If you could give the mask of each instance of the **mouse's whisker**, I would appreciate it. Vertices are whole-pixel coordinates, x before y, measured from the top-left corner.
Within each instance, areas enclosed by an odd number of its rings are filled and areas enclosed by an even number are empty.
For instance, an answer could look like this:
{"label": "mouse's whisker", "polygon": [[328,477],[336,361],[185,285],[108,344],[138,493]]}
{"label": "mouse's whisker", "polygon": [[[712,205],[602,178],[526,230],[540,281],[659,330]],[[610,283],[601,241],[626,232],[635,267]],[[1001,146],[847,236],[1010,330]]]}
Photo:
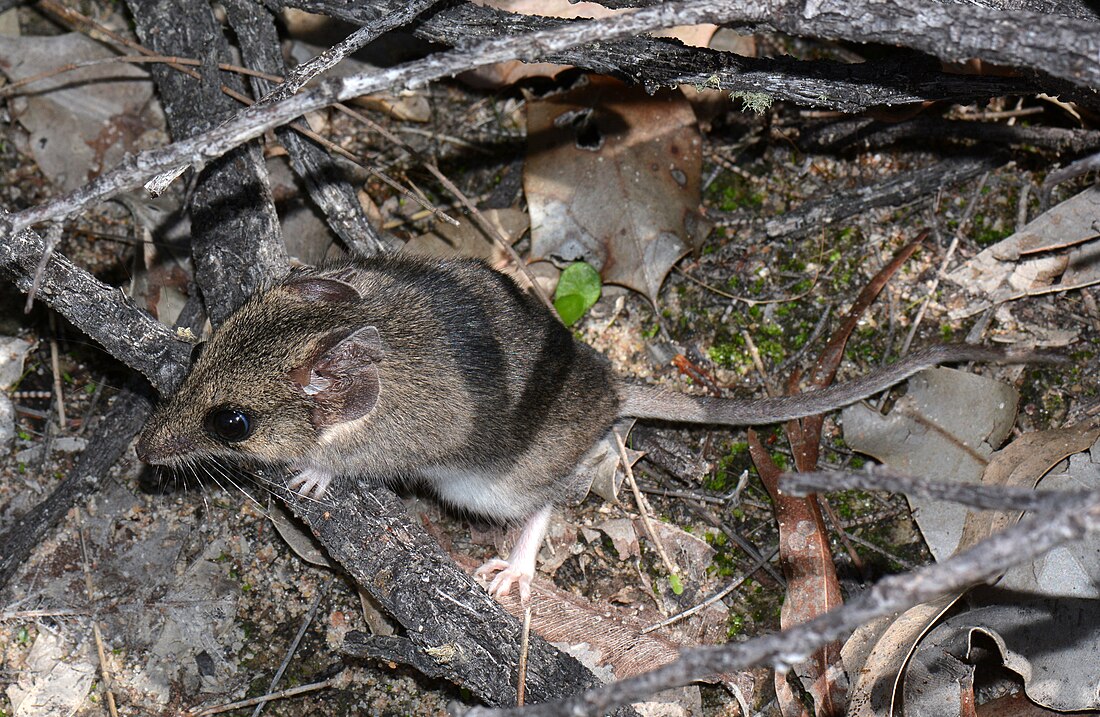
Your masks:
{"label": "mouse's whisker", "polygon": [[267,515],[266,507],[249,491],[239,482],[233,478],[234,469],[221,463],[215,459],[209,462],[209,466],[218,471],[224,480],[243,495],[250,501],[255,504],[256,507],[262,514]]}

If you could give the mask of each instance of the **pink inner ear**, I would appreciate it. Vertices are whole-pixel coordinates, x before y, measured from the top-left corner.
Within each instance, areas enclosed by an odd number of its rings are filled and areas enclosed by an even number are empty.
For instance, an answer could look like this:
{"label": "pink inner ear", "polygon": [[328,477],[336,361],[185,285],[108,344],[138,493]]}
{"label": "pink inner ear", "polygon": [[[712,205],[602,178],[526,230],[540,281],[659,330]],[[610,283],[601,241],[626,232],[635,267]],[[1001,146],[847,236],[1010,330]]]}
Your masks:
{"label": "pink inner ear", "polygon": [[346,303],[359,301],[362,297],[353,286],[345,282],[334,279],[307,276],[299,279],[292,279],[285,284],[285,288],[307,301],[339,302]]}
{"label": "pink inner ear", "polygon": [[380,389],[380,377],[376,363],[384,358],[384,348],[377,327],[367,326],[345,335],[336,331],[320,343],[322,348],[305,363],[290,372],[290,378],[313,403],[312,422],[317,429],[363,417],[373,411],[379,399]]}

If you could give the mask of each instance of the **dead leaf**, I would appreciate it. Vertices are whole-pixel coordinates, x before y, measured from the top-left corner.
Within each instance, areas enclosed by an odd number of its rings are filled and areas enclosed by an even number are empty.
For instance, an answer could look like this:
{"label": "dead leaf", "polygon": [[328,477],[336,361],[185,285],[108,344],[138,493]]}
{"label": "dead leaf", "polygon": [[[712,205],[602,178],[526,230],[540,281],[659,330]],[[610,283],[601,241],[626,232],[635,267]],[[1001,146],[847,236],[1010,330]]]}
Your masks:
{"label": "dead leaf", "polygon": [[586,261],[598,269],[605,282],[620,284],[641,292],[653,302],[668,270],[705,232],[699,209],[700,196],[701,140],[692,110],[679,91],[663,91],[651,97],[641,88],[629,87],[608,78],[590,77],[587,82],[562,95],[528,102],[529,158],[525,167],[524,184],[532,221],[531,260]]}
{"label": "dead leaf", "polygon": [[[636,422],[631,417],[617,420],[611,430],[585,454],[574,469],[569,482],[573,487],[573,500],[578,502],[584,498],[589,491],[611,503],[618,504],[618,492],[625,477],[621,464],[620,454],[613,434],[627,437]],[[632,465],[645,454],[627,447],[626,454]]]}
{"label": "dead leaf", "polygon": [[[1100,599],[1100,554],[1094,540],[1070,542],[1054,549],[1030,564],[1016,566],[1007,571],[997,584],[997,589],[1037,595],[1078,599]],[[1039,485],[1043,490],[1100,490],[1100,444],[1093,444],[1090,449],[1069,456],[1068,465],[1062,472],[1048,473],[1046,467],[1041,470],[1044,475]],[[1088,426],[1083,434],[1096,438],[1100,433],[1095,426]],[[993,520],[993,530],[1000,530],[1000,515]],[[1062,449],[1044,451],[1049,459]],[[1022,516],[1007,516],[1012,523]],[[1064,447],[1064,441],[1060,436],[1056,441]]]}
{"label": "dead leaf", "polygon": [[63,634],[42,630],[36,637],[25,662],[25,667],[16,672],[17,677],[5,690],[11,703],[14,717],[68,717],[79,710],[93,685],[97,672],[93,642],[85,640],[77,647]]}
{"label": "dead leaf", "polygon": [[[1060,462],[1072,454],[1087,450],[1100,435],[1100,425],[1084,423],[1069,427],[1025,434],[992,455],[981,479],[982,485],[1018,487],[1034,487],[1044,475]],[[1018,521],[1021,514],[992,511],[980,511],[967,514],[958,549],[965,549]]]}
{"label": "dead leaf", "polygon": [[396,623],[384,613],[374,598],[364,588],[358,587],[357,590],[360,601],[361,613],[372,635],[393,635],[396,631]]}
{"label": "dead leaf", "polygon": [[[706,592],[717,588],[715,578],[709,572],[716,550],[703,539],[687,532],[677,526],[661,521],[653,521],[653,526],[666,553],[672,562],[680,569],[678,573],[683,580],[686,595],[689,600],[699,593]],[[639,521],[635,528],[637,532],[644,530]]]}
{"label": "dead leaf", "polygon": [[[779,531],[780,561],[787,584],[787,594],[781,609],[781,625],[784,629],[810,620],[842,604],[842,598],[823,517],[814,497],[800,498],[779,494],[778,479],[781,472],[761,443],[755,430],[749,429],[748,436],[750,454],[760,476],[772,499]],[[840,643],[834,642],[814,652],[809,660],[794,667],[802,683],[813,694],[816,715],[843,715],[846,707],[847,680],[835,670],[829,670],[830,666],[840,664]],[[785,676],[777,673],[774,681],[782,715],[793,717],[807,713],[802,701],[793,691]],[[821,440],[817,434],[815,444]]]}
{"label": "dead leaf", "polygon": [[877,640],[862,665],[845,663],[845,667],[854,680],[849,695],[849,716],[854,717],[877,717],[894,714],[894,702],[903,669],[919,640],[961,596],[950,596],[931,603],[925,603],[911,608],[892,622]]}
{"label": "dead leaf", "polygon": [[964,289],[949,302],[951,319],[970,316],[998,304],[1026,296],[1085,287],[1100,282],[1100,243],[1097,239],[1100,225],[1100,185],[1094,185],[1038,216],[1019,231],[983,251],[945,277]]}
{"label": "dead leaf", "polygon": [[16,383],[23,373],[26,356],[36,344],[23,338],[11,336],[1,336],[0,341],[0,390],[6,390]]}
{"label": "dead leaf", "polygon": [[11,386],[22,376],[26,356],[35,344],[17,337],[0,337],[0,451],[7,451],[11,446],[16,434],[15,429],[15,410],[11,400],[4,391]]}
{"label": "dead leaf", "polygon": [[295,554],[307,563],[328,568],[334,568],[335,564],[321,548],[320,544],[312,533],[290,514],[281,502],[269,498],[266,513],[272,525]]}
{"label": "dead leaf", "polygon": [[[537,574],[532,584],[532,597],[529,605],[532,611],[531,625],[533,630],[548,641],[582,647],[590,659],[590,664],[610,669],[609,678],[620,679],[639,674],[669,663],[678,657],[680,645],[658,632],[642,633],[650,622],[593,603],[580,596],[559,589],[550,581]],[[497,598],[504,610],[521,619],[525,609],[516,593]],[[470,574],[477,568],[477,562],[468,556],[451,553],[456,562]]]}
{"label": "dead leaf", "polygon": [[[850,406],[842,411],[845,442],[855,450],[871,456],[899,471],[916,475],[933,475],[942,480],[978,483],[994,449],[1007,438],[1015,420],[1018,393],[1012,387],[982,376],[948,368],[934,368],[919,373],[910,379],[908,392],[885,417],[865,404]],[[955,550],[963,530],[967,510],[960,505],[911,497],[909,502],[927,544],[937,559],[943,559]]]}
{"label": "dead leaf", "polygon": [[626,560],[640,555],[640,549],[637,531],[633,520],[626,518],[616,518],[599,523],[596,527],[610,538],[620,560]]}
{"label": "dead leaf", "polygon": [[[877,639],[862,665],[854,655],[853,663],[846,661],[846,669],[857,677],[851,693],[851,714],[855,717],[892,714],[903,682],[907,686],[905,700],[907,714],[912,703],[922,706],[912,714],[927,714],[943,707],[957,708],[960,694],[966,700],[966,675],[953,668],[943,648],[944,633],[931,629],[962,596],[956,595],[912,608],[892,623]],[[1083,425],[1074,427],[1025,435],[992,456],[982,478],[983,484],[1013,486],[1034,485],[1044,473],[1071,453],[1078,453],[1069,464],[1078,477],[1072,487],[1094,487],[1100,470],[1084,452],[1100,434],[1100,425]],[[1054,594],[1067,592],[1079,597],[1100,582],[1100,567],[1094,546],[1083,545],[1078,553],[1072,545],[1031,565],[1021,566],[1005,575],[998,587],[1013,588],[1011,595],[1037,591],[1043,585]],[[1019,515],[986,511],[966,516],[966,526],[957,549],[964,549],[1018,519]],[[1080,680],[1066,678],[1066,670],[1046,667],[1028,671],[1015,662],[1027,682],[1033,674],[1047,695],[1065,690],[1080,694]],[[1051,650],[1049,641],[1028,638],[1017,640],[1019,654],[1026,654],[1032,641],[1044,661]],[[981,631],[988,626],[980,617],[962,614],[958,624]],[[1033,615],[1020,615],[1017,626],[1003,631],[1018,636],[1020,626],[1032,625]],[[915,684],[934,695],[925,701],[910,691]],[[907,667],[912,655],[923,655],[922,659]],[[1096,647],[1097,639],[1074,642]],[[1003,649],[1007,643],[1002,637],[993,638]],[[1057,680],[1042,680],[1042,675],[1057,675]],[[1085,476],[1092,476],[1094,483],[1081,483]],[[1071,673],[1079,677],[1081,669]],[[1095,683],[1090,694],[1096,695]],[[925,642],[937,635],[932,643]]]}
{"label": "dead leaf", "polygon": [[[1100,706],[1100,604],[1094,599],[1043,599],[1008,592],[1006,602],[974,609],[951,618],[935,628],[920,644],[906,671],[903,694],[906,715],[933,716],[958,714],[958,698],[952,706],[951,694],[958,691],[958,686],[945,679],[945,675],[961,675],[963,685],[970,681],[969,701],[973,701],[973,672],[977,667],[991,662],[1000,663],[1023,679],[1025,692],[1030,699],[1046,708],[1061,711],[1095,710]],[[987,638],[975,649],[976,634]]]}
{"label": "dead leaf", "polygon": [[[13,115],[30,133],[27,148],[45,175],[56,185],[66,190],[74,189],[116,164],[127,154],[165,142],[163,114],[153,96],[152,82],[144,70],[132,64],[115,63],[82,68],[45,79],[28,86],[28,94],[12,99]],[[49,37],[0,37],[0,67],[11,80],[19,80],[55,68],[60,64],[113,57],[115,53],[78,32]]]}

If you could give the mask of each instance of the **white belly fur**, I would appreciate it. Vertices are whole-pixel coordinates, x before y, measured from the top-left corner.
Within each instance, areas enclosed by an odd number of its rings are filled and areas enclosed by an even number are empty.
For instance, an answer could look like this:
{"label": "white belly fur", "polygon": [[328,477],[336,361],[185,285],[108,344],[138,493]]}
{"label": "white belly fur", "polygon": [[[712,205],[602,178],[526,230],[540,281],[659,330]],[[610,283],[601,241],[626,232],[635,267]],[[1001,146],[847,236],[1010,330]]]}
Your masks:
{"label": "white belly fur", "polygon": [[454,507],[501,520],[511,520],[523,518],[530,512],[529,506],[517,504],[517,497],[506,488],[507,480],[498,474],[483,473],[448,467],[430,467],[421,470],[422,477],[432,488],[441,500]]}

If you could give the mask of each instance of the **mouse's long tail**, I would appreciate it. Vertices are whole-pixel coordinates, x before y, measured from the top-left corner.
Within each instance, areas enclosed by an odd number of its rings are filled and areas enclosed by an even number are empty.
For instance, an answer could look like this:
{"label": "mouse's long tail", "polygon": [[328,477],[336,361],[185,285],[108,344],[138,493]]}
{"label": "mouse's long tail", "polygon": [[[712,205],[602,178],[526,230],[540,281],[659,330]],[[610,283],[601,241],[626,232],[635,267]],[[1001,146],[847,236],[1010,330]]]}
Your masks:
{"label": "mouse's long tail", "polygon": [[893,364],[851,381],[796,395],[749,400],[690,396],[670,390],[641,385],[622,384],[620,388],[620,415],[677,422],[724,425],[763,425],[827,412],[851,404],[880,392],[908,378],[919,371],[944,363],[975,361],[1006,363],[1068,363],[1068,358],[1063,355],[1039,351],[961,344],[942,344],[915,351]]}

